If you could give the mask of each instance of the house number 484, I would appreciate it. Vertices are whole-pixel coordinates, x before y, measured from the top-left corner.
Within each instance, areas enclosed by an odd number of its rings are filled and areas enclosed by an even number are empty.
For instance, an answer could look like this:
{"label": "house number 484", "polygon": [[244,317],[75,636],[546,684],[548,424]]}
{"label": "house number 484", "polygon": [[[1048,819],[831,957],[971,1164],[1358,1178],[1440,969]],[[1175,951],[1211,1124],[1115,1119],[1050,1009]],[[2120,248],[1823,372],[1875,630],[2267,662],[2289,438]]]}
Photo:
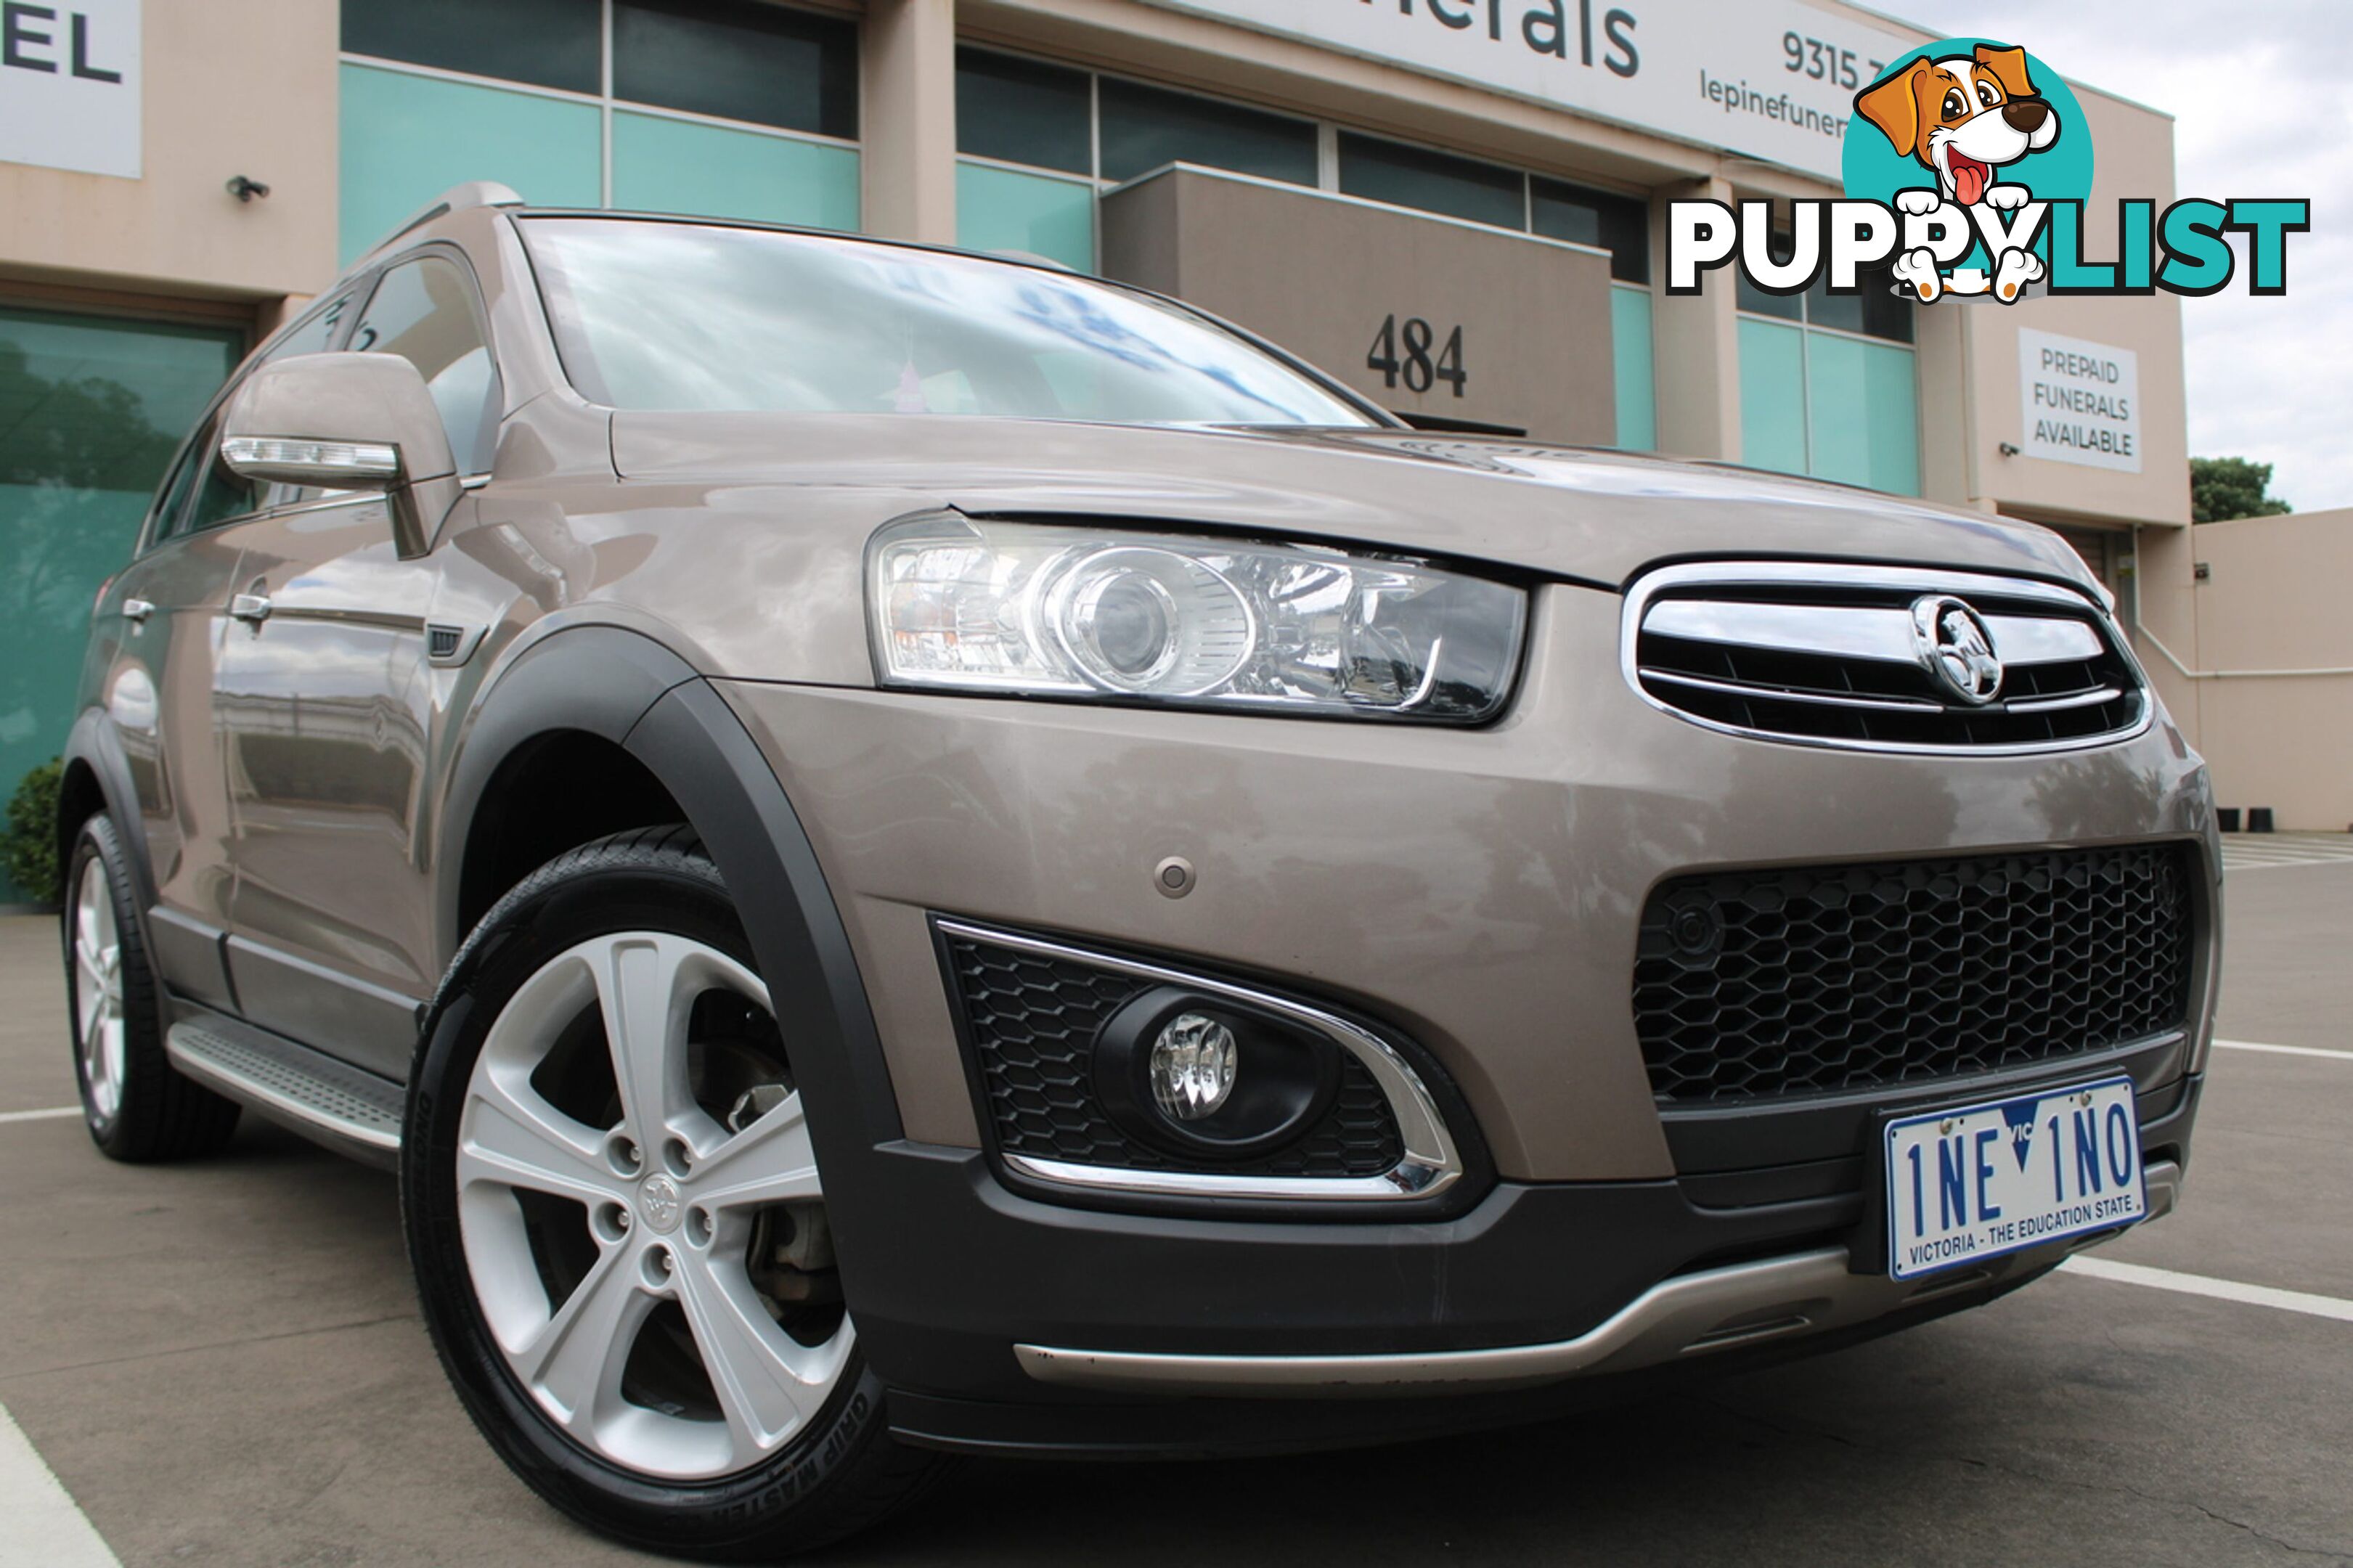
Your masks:
{"label": "house number 484", "polygon": [[1401,324],[1394,313],[1382,322],[1366,363],[1368,369],[1383,374],[1387,387],[1395,388],[1402,382],[1414,394],[1426,394],[1441,382],[1451,386],[1456,398],[1464,396],[1468,374],[1464,365],[1462,327],[1455,325],[1440,348],[1436,328],[1420,317],[1407,318]]}

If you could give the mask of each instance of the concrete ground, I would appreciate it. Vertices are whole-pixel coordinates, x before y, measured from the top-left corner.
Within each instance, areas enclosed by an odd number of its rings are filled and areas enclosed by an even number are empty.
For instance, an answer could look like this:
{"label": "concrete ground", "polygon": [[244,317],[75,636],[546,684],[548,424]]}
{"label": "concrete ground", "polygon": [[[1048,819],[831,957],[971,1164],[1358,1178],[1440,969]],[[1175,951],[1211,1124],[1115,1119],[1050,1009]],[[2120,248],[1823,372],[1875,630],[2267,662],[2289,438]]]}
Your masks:
{"label": "concrete ground", "polygon": [[[967,1462],[917,1511],[822,1559],[882,1564],[1585,1563],[2221,1564],[2353,1560],[2353,1321],[2064,1273],[1993,1306],[1838,1354],[1725,1382],[1699,1393],[1515,1431],[1331,1457],[1188,1466],[1083,1467]],[[226,1158],[174,1168],[121,1168],[97,1156],[77,1120],[6,1120],[74,1100],[51,923],[0,920],[0,1402],[123,1564],[501,1564],[643,1561],[567,1525],[506,1476],[448,1393],[415,1313],[389,1181],[251,1121]],[[2353,1058],[2224,1050],[2217,1052],[2183,1210],[2097,1256],[2230,1281],[2353,1300]],[[2352,1053],[2353,862],[2242,868],[2231,881],[2224,1037]],[[18,1538],[0,1496],[0,1564],[58,1563]]]}

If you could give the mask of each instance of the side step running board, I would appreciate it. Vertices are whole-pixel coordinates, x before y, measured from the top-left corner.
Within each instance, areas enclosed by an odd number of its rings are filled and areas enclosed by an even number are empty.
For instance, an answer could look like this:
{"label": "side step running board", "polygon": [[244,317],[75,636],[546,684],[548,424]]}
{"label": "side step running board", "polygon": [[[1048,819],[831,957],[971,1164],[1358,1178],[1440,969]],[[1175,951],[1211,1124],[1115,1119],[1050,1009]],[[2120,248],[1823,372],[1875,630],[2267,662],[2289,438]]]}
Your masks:
{"label": "side step running board", "polygon": [[167,1032],[166,1051],[175,1066],[188,1076],[341,1153],[387,1168],[396,1163],[401,1140],[406,1090],[401,1086],[299,1044],[215,1014],[174,1024]]}

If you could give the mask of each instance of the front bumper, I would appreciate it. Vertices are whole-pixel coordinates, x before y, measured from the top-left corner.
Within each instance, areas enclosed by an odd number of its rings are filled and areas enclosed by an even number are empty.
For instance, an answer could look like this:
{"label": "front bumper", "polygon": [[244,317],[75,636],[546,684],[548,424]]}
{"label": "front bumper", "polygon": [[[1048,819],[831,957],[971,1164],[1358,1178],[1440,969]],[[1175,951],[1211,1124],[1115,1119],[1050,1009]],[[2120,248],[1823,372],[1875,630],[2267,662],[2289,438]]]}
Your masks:
{"label": "front bumper", "polygon": [[[840,1227],[843,1266],[869,1354],[893,1387],[935,1412],[907,1426],[987,1447],[996,1411],[1131,1407],[1157,1367],[1214,1371],[1187,1394],[1256,1389],[1267,1358],[1348,1357],[1377,1387],[1461,1352],[1543,1365],[1542,1380],[1689,1360],[1684,1330],[1704,1342],[1751,1314],[1808,1321],[1754,1339],[1808,1343],[1999,1292],[2050,1267],[2066,1248],[2022,1253],[1932,1300],[1850,1270],[1845,1252],[1862,1218],[1862,1129],[1876,1107],[1985,1096],[1982,1078],[1868,1097],[1804,1121],[1843,1145],[1797,1158],[1725,1116],[1698,1135],[1662,1118],[1647,1080],[1629,1000],[1641,909],[1653,885],[1694,870],[2171,839],[2199,844],[2204,873],[2188,1027],[2138,1049],[2003,1077],[2001,1089],[2129,1071],[2150,1161],[2183,1159],[2212,1003],[2214,853],[2205,771],[2168,721],[2109,747],[2052,758],[1876,755],[1746,740],[1701,729],[1644,704],[1618,672],[1619,597],[1560,585],[1538,593],[1524,686],[1504,721],[1473,732],[735,682],[718,683],[794,802],[842,918],[876,1024],[903,1138],[864,1153],[860,1209],[890,1215],[888,1236]],[[1465,1100],[1493,1184],[1462,1213],[1407,1222],[1233,1218],[1111,1212],[1008,1189],[987,1160],[933,938],[939,914],[1253,976],[1371,1016],[1430,1053]],[[1165,897],[1153,870],[1172,855],[1198,869],[1188,897]]]}

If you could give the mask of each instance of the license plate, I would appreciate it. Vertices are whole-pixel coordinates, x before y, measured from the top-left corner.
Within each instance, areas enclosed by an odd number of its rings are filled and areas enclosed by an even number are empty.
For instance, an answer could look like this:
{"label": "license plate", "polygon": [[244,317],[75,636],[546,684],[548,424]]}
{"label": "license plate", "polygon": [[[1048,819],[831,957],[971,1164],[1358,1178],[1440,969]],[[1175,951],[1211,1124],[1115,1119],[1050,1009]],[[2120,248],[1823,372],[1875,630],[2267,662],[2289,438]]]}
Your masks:
{"label": "license plate", "polygon": [[2120,1078],[2089,1085],[1917,1115],[1889,1122],[1884,1129],[1892,1278],[1911,1279],[2071,1236],[2115,1227],[2145,1217],[2146,1210],[2133,1085]]}

